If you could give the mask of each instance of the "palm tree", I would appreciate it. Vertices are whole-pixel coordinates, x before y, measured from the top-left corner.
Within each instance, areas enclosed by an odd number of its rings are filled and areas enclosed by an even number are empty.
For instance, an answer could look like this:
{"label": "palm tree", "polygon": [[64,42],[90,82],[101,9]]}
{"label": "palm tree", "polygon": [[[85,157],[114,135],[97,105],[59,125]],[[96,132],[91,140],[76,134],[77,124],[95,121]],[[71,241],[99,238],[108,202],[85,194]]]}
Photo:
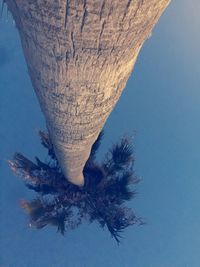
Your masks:
{"label": "palm tree", "polygon": [[34,89],[45,117],[49,136],[54,146],[55,154],[65,178],[75,184],[80,186],[84,184],[84,166],[89,157],[91,149],[105,122],[120,96],[132,71],[139,52],[144,42],[149,36],[154,26],[170,0],[102,0],[82,0],[78,1],[66,0],[54,1],[48,0],[44,1],[34,0],[4,0],[13,16],[20,35],[23,49]]}
{"label": "palm tree", "polygon": [[107,227],[111,234],[119,244],[120,238],[120,233],[127,227],[134,224],[143,224],[142,219],[137,217],[133,211],[125,206],[125,202],[131,200],[135,195],[135,191],[134,187],[140,180],[134,175],[133,166],[134,163],[133,150],[130,140],[124,137],[108,151],[101,163],[96,160],[96,154],[101,143],[104,132],[101,132],[92,147],[90,156],[85,165],[83,172],[85,179],[85,183],[83,187],[75,185],[66,180],[60,167],[52,144],[47,133],[40,131],[39,134],[42,144],[48,151],[49,159],[44,162],[35,156],[35,163],[28,159],[20,153],[16,153],[13,159],[9,163],[13,171],[24,180],[28,188],[37,192],[37,197],[31,201],[23,201],[21,205],[29,215],[30,219],[29,227],[34,227],[39,229],[49,225],[56,226],[59,233],[64,234],[67,229],[75,229],[85,219],[90,222],[97,221],[102,228]]}

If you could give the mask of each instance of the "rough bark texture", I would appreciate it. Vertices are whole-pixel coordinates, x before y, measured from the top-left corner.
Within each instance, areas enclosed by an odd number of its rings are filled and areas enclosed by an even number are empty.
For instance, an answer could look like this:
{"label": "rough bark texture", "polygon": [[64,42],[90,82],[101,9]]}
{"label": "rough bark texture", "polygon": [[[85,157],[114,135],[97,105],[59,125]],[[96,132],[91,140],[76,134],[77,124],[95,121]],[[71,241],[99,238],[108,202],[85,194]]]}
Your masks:
{"label": "rough bark texture", "polygon": [[91,147],[120,96],[125,86],[133,67],[141,47],[150,34],[154,26],[170,0],[53,0],[5,0],[14,18],[22,40],[22,44],[33,86],[39,100],[56,153],[66,178],[76,184],[83,184],[82,170],[89,156]]}

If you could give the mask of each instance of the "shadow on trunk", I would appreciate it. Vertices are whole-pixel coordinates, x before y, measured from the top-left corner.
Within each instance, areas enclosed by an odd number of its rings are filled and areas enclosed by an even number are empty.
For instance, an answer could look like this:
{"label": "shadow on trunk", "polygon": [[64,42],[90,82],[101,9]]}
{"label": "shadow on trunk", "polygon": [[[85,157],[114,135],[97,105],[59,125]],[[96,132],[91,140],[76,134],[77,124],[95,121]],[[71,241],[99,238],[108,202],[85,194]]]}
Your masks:
{"label": "shadow on trunk", "polygon": [[103,136],[103,132],[100,133],[98,138],[92,147],[90,156],[84,168],[85,186],[79,187],[68,182],[63,175],[54,151],[53,146],[47,133],[40,131],[39,134],[42,145],[48,150],[48,159],[45,163],[36,157],[34,163],[21,154],[17,152],[9,164],[14,173],[22,178],[28,188],[37,192],[37,197],[31,201],[22,201],[21,205],[29,215],[30,220],[29,226],[39,229],[49,225],[55,226],[60,233],[64,234],[66,230],[77,228],[85,219],[91,223],[95,221],[103,228],[107,227],[113,238],[119,243],[122,231],[127,227],[135,224],[139,225],[143,224],[142,219],[136,216],[133,210],[125,206],[125,202],[134,198],[136,193],[134,187],[140,181],[134,174],[133,167],[134,163],[133,150],[131,142],[128,138],[123,137],[120,142],[112,146],[101,163],[96,160],[96,155],[101,143]]}

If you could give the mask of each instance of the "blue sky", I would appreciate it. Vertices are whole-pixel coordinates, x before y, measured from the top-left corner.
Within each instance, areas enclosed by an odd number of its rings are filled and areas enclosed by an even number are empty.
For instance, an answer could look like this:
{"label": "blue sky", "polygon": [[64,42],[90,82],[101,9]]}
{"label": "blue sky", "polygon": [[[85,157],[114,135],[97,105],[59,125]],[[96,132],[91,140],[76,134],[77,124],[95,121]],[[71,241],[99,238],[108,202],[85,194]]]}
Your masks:
{"label": "blue sky", "polygon": [[106,132],[101,154],[116,140],[125,133],[135,133],[134,141],[136,158],[135,173],[143,179],[138,188],[138,197],[130,204],[139,214],[145,218],[147,225],[140,227],[132,227],[125,232],[122,242],[119,248],[106,231],[104,232],[95,225],[84,225],[77,230],[69,233],[64,237],[57,234],[54,229],[48,228],[41,231],[30,230],[26,225],[27,219],[19,206],[19,200],[25,198],[30,200],[31,194],[19,179],[13,176],[7,165],[7,161],[17,150],[32,158],[36,155],[46,156],[38,141],[37,130],[46,126],[31,85],[21,48],[18,35],[10,17],[7,22],[6,13],[0,21],[0,133],[1,140],[0,159],[0,218],[0,267],[7,267],[150,267],[200,267],[200,228],[200,125],[199,121],[200,107],[200,62],[199,57],[200,37],[199,33],[200,23],[200,1],[175,0],[171,3],[154,30],[152,36],[145,44],[138,59],[135,69],[119,102],[109,118],[105,126]]}

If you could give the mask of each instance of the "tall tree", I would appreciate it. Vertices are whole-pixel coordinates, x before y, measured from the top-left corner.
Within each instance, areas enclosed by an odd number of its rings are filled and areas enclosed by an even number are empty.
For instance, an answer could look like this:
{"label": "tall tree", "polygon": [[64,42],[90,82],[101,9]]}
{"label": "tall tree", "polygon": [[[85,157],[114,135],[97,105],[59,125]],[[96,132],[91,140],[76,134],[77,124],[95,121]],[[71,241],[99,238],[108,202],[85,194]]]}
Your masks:
{"label": "tall tree", "polygon": [[80,185],[84,184],[83,169],[88,158],[93,144],[100,132],[106,120],[120,96],[124,88],[132,70],[139,52],[144,42],[149,36],[154,26],[170,0],[61,0],[54,1],[48,0],[5,0],[13,16],[20,34],[23,48],[33,86],[46,119],[47,128],[57,157],[65,177],[74,184]]}

